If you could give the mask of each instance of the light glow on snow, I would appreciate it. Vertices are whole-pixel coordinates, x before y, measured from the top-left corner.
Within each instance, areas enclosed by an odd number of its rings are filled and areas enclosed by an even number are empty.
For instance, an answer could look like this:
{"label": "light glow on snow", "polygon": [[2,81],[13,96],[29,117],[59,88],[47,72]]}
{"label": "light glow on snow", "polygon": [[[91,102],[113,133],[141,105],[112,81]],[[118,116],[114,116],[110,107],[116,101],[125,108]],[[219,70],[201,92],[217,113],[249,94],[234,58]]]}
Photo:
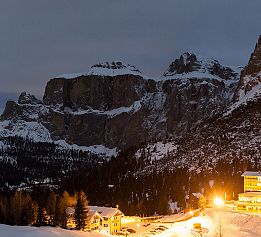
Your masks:
{"label": "light glow on snow", "polygon": [[218,197],[217,196],[214,200],[214,204],[217,206],[222,207],[220,206],[224,206],[224,200],[222,198]]}

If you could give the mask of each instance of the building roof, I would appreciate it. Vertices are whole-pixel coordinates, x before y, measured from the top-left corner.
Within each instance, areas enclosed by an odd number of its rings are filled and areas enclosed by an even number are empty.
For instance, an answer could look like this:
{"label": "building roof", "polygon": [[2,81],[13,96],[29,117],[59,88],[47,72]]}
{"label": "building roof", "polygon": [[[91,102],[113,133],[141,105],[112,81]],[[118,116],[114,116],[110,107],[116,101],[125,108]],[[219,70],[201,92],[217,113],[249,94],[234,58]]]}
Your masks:
{"label": "building roof", "polygon": [[240,176],[244,177],[242,176],[260,176],[261,178],[261,172],[259,171],[246,171]]}
{"label": "building roof", "polygon": [[89,213],[90,220],[92,220],[96,215],[99,216],[102,220],[102,216],[96,211],[90,210]]}
{"label": "building roof", "polygon": [[261,192],[257,192],[259,191],[255,192],[248,192],[237,194],[241,196],[252,197],[257,196],[261,196]]}
{"label": "building roof", "polygon": [[73,215],[75,211],[76,210],[72,207],[67,207],[66,210],[66,214],[69,215]]}
{"label": "building roof", "polygon": [[202,195],[203,196],[201,193],[192,193],[193,196],[199,199]]}
{"label": "building roof", "polygon": [[93,206],[89,206],[90,210],[92,211],[96,211],[103,217],[109,218],[113,216],[117,211],[122,215],[124,214],[117,208],[107,207]]}

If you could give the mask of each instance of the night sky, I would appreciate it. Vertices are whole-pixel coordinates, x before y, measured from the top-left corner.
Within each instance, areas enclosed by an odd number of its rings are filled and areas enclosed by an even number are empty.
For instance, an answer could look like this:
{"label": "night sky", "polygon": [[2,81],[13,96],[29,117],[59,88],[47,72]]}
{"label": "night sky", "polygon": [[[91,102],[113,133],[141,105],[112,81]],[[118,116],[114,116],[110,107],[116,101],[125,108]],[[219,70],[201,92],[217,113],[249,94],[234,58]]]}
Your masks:
{"label": "night sky", "polygon": [[220,60],[224,65],[245,65],[247,62],[261,31],[261,0],[255,0],[134,0],[130,1],[116,0],[46,0],[42,1],[30,0],[0,0],[0,83],[0,112],[4,106],[6,100],[11,98],[16,99],[18,94],[22,91],[27,91],[41,98],[47,81],[58,74],[65,73],[87,71],[95,63],[106,61],[120,60],[136,66],[145,74],[151,76],[157,76],[163,73],[173,59],[186,51],[191,51]]}

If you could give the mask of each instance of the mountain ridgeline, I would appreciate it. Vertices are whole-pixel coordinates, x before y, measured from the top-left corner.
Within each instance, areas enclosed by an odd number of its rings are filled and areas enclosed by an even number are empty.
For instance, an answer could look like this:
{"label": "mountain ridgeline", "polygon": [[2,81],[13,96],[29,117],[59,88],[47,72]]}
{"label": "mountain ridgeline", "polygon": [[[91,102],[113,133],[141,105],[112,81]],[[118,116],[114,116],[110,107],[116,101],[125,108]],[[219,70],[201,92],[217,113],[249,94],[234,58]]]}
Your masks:
{"label": "mountain ridgeline", "polygon": [[235,198],[237,193],[242,191],[241,173],[247,169],[254,170],[261,170],[261,35],[247,65],[239,75],[239,68],[225,67],[215,60],[201,57],[192,53],[185,53],[171,63],[167,70],[159,78],[147,78],[136,67],[116,62],[93,65],[89,73],[65,74],[50,80],[47,84],[42,101],[26,93],[22,93],[17,102],[8,101],[0,122],[0,164],[6,172],[2,176],[1,189],[4,190],[43,185],[72,192],[83,190],[88,194],[91,205],[114,205],[119,204],[126,214],[165,214],[195,205],[194,199],[197,193],[201,193],[208,198],[226,193],[227,198]]}
{"label": "mountain ridgeline", "polygon": [[[166,72],[161,77],[152,79],[144,76],[134,67],[117,62],[94,65],[89,73],[70,75],[62,75],[50,80],[47,84],[42,102],[38,100],[33,96],[22,92],[18,102],[9,101],[0,121],[15,121],[22,126],[32,130],[27,136],[46,142],[62,140],[69,144],[75,144],[86,147],[100,145],[110,149],[124,150],[134,145],[157,138],[181,136],[197,124],[214,115],[226,109],[231,100],[239,79],[238,73],[227,67],[222,66],[215,60],[202,58],[191,53],[185,53],[171,64]],[[15,129],[6,129],[5,134],[15,134]]]}

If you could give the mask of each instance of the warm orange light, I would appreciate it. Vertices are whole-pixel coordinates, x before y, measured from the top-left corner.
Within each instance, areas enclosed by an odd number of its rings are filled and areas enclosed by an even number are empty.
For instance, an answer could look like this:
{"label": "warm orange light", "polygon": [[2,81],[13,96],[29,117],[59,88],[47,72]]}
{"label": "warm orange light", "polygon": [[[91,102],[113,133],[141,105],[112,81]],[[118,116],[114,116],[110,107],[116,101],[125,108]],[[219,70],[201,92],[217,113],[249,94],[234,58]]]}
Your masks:
{"label": "warm orange light", "polygon": [[218,197],[217,196],[214,200],[214,204],[217,206],[223,206],[224,204],[224,200],[222,198]]}

